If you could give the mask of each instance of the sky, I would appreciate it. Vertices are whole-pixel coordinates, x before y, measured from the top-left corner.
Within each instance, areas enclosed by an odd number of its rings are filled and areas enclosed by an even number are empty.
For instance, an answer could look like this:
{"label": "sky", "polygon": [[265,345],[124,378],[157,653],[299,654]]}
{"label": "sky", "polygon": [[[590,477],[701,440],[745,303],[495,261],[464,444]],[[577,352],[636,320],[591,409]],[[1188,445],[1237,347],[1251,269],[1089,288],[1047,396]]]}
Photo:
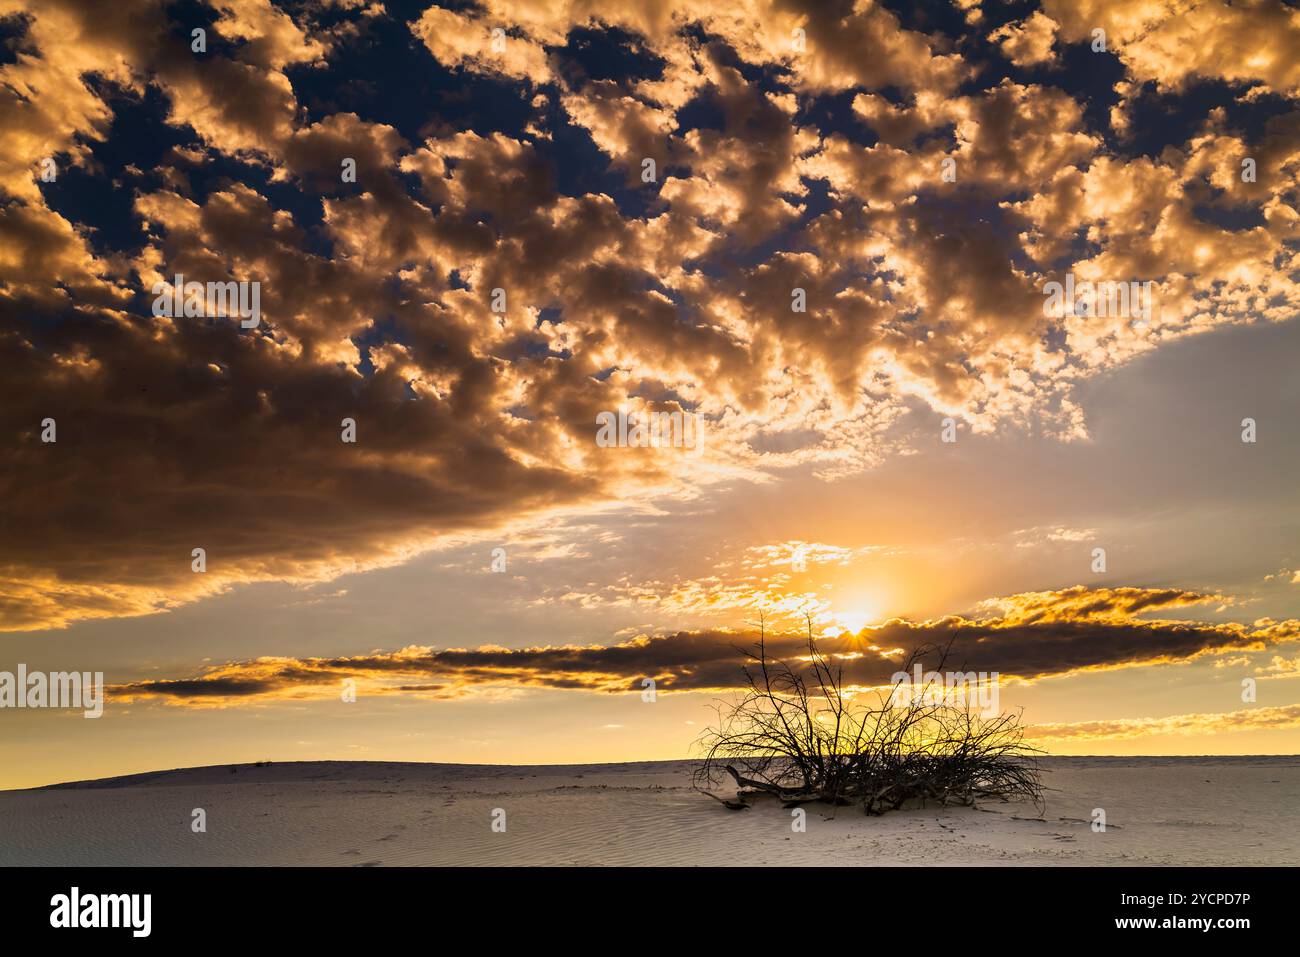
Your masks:
{"label": "sky", "polygon": [[[1300,111],[1300,11],[1292,4],[1107,0],[860,2],[447,2],[119,0],[109,18],[88,2],[0,3],[0,670],[104,672],[108,702],[97,720],[73,710],[0,708],[0,788],[203,764],[331,759],[546,763],[683,758],[738,682],[760,620],[778,651],[809,629],[860,689],[883,686],[910,648],[950,640],[962,669],[998,673],[1002,708],[1021,712],[1028,741],[1052,754],[1300,753],[1300,375]],[[229,314],[200,292],[193,315],[166,309],[180,282],[257,284],[258,313]],[[602,416],[659,416],[694,428],[678,445],[601,434]],[[1052,309],[1052,283],[1139,289],[1122,304]]]}

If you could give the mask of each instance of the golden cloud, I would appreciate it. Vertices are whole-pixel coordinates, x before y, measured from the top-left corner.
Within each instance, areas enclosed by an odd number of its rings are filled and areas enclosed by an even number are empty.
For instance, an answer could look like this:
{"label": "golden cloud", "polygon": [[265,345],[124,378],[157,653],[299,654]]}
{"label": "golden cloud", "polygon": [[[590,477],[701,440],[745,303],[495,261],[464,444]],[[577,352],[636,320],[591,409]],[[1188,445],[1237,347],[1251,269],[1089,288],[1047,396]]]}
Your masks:
{"label": "golden cloud", "polygon": [[[757,639],[753,633],[712,630],[637,637],[611,646],[554,646],[514,649],[495,647],[437,650],[416,645],[394,652],[331,658],[263,658],[214,666],[193,677],[132,682],[110,686],[109,695],[121,701],[155,700],[193,706],[229,706],[239,702],[338,697],[342,681],[353,680],[358,694],[415,694],[451,699],[487,689],[539,688],[609,693],[638,692],[649,677],[661,692],[726,692],[743,687],[746,651]],[[1186,662],[1230,651],[1256,650],[1300,640],[1300,621],[1292,620],[1257,629],[1247,625],[1141,620],[1134,613],[1176,605],[1181,599],[1158,590],[1109,589],[1090,595],[1077,588],[1058,593],[1059,605],[1044,613],[1053,600],[1049,592],[1031,596],[1040,614],[973,620],[952,616],[920,623],[897,619],[857,632],[819,640],[820,649],[843,664],[846,685],[887,686],[909,650],[952,644],[947,667],[1029,680],[1074,673]],[[806,653],[805,636],[792,632],[767,636],[768,653],[794,661]]]}
{"label": "golden cloud", "polygon": [[[13,59],[0,65],[0,316],[0,431],[10,437],[0,484],[8,508],[0,544],[0,629],[59,627],[84,617],[143,614],[250,580],[315,578],[399,560],[457,533],[516,525],[532,518],[804,468],[829,478],[873,467],[896,448],[891,429],[908,408],[923,404],[985,433],[1033,424],[1065,439],[1087,435],[1075,391],[1081,383],[1177,338],[1232,323],[1294,317],[1300,224],[1293,189],[1300,158],[1300,122],[1277,115],[1250,137],[1218,114],[1158,156],[1127,156],[1092,127],[1078,96],[1048,83],[1002,80],[986,88],[951,38],[907,29],[884,7],[742,3],[487,2],[460,13],[434,7],[401,27],[432,69],[515,89],[529,116],[514,132],[456,127],[433,117],[404,130],[310,98],[303,76],[340,68],[340,49],[392,15],[373,7],[283,9],[262,0],[219,4],[208,53],[197,58],[163,5],[123,0],[109,18],[74,0],[5,3],[18,32]],[[1266,5],[1089,4],[1048,6],[999,36],[1011,57],[1037,63],[1050,47],[1048,16],[1069,44],[1094,21],[1111,31],[1129,83],[1177,84],[1193,73],[1283,94],[1295,88],[1294,13]],[[1067,269],[1086,279],[1149,277],[1160,305],[1145,332],[1116,317],[1045,318],[1041,286]],[[606,454],[593,443],[595,414],[619,408],[697,414],[709,435],[702,455]],[[151,288],[176,276],[261,283],[263,322],[258,329],[151,315]],[[164,103],[157,120],[184,142],[162,154],[157,171],[125,168],[103,183],[98,154],[127,98],[138,106],[150,96]],[[39,179],[45,158],[132,200],[124,249]],[[615,29],[657,65],[644,74],[593,80],[562,52],[575,30]],[[576,187],[556,139],[578,132],[594,180]],[[850,100],[855,127],[815,119],[828,94]],[[1204,213],[1244,208],[1260,221],[1234,230]],[[194,546],[208,549],[211,578],[199,588],[188,566]],[[343,417],[359,422],[356,447],[338,442]],[[1259,162],[1255,184],[1235,175],[1246,152]],[[59,443],[41,444],[38,424],[57,418]],[[1261,46],[1249,51],[1229,37],[1253,28]],[[344,158],[357,161],[355,185],[338,176]],[[639,181],[645,158],[657,159],[655,182]],[[503,314],[489,306],[496,288],[509,295]]]}

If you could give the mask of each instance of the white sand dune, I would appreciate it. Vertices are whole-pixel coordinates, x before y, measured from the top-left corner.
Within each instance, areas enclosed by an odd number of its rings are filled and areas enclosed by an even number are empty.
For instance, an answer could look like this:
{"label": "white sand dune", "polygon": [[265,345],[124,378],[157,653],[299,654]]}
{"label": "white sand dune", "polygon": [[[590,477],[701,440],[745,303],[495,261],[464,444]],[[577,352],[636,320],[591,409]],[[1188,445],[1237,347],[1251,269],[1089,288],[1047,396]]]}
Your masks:
{"label": "white sand dune", "polygon": [[[854,809],[808,805],[806,833],[793,833],[791,813],[772,801],[734,812],[690,790],[690,761],[560,766],[489,766],[362,762],[317,762],[187,769],[0,793],[0,865],[936,865],[1215,865],[1296,864],[1300,842],[1300,757],[1056,758],[1044,761],[1049,792],[1045,815],[1028,805],[989,803],[978,809],[916,809],[869,819]],[[1095,807],[1105,808],[1109,829],[1096,834],[1087,823]],[[506,810],[506,833],[493,833],[490,818],[495,807]],[[207,833],[190,830],[194,808],[206,810]]]}

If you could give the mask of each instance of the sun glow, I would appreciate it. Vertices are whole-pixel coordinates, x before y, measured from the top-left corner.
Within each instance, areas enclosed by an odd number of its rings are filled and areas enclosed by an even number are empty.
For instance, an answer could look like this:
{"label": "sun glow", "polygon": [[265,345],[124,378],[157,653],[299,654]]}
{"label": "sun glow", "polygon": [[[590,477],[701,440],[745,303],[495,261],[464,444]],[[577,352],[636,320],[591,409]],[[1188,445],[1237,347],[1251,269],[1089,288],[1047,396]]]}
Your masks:
{"label": "sun glow", "polygon": [[826,630],[826,634],[836,637],[845,633],[855,634],[867,626],[877,621],[879,616],[876,611],[865,606],[857,606],[852,610],[844,611],[836,610],[831,613],[830,617],[834,624]]}

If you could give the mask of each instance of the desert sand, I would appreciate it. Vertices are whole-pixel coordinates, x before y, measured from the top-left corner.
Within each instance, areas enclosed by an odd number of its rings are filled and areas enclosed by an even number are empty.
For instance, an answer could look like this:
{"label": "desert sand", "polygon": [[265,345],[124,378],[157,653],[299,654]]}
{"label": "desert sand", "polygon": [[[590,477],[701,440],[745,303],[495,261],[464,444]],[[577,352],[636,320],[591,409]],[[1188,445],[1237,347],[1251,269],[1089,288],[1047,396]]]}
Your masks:
{"label": "desert sand", "polygon": [[[927,807],[870,818],[851,808],[808,805],[805,832],[793,832],[791,811],[772,801],[734,812],[690,789],[691,761],[555,766],[493,766],[364,762],[317,762],[192,768],[0,793],[0,865],[317,865],[350,866],[472,865],[1225,865],[1296,864],[1300,842],[1300,756],[1204,758],[1049,758],[1044,761],[1048,805],[1042,814],[1031,805],[988,803],[977,809]],[[1094,808],[1105,808],[1108,828],[1101,834],[1090,827]],[[206,833],[194,833],[191,824],[196,807],[206,811]],[[492,831],[493,810],[505,810],[506,832]]]}

